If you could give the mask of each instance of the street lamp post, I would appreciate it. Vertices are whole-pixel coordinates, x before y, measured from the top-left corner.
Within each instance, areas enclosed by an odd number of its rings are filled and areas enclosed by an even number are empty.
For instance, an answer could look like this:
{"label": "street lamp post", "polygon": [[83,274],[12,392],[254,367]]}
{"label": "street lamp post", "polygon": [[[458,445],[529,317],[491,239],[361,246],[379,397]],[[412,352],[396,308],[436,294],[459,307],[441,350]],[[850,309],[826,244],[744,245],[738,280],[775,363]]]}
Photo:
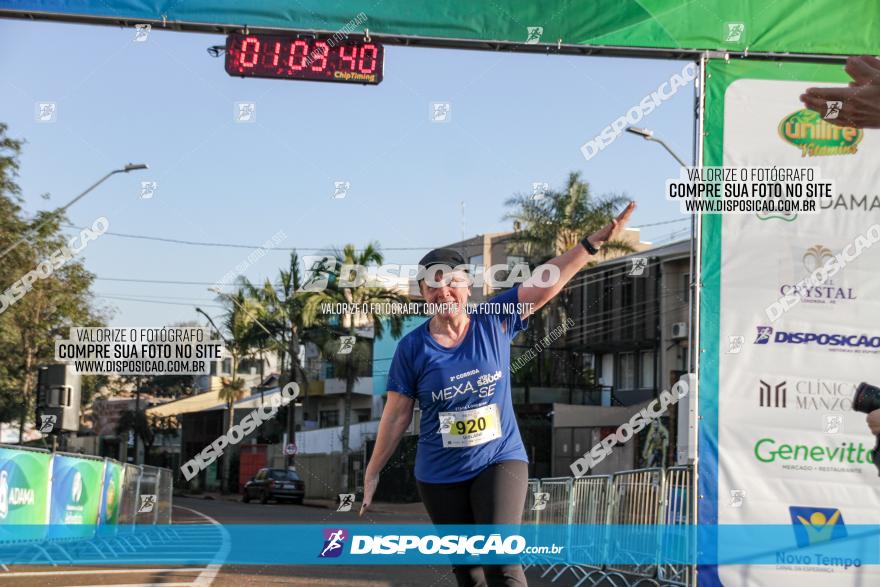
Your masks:
{"label": "street lamp post", "polygon": [[[697,215],[692,214],[691,219],[691,230],[689,264],[690,277],[689,290],[689,317],[688,340],[688,373],[694,373],[695,353],[693,347],[693,332],[696,327],[695,320],[695,303],[694,305],[696,283],[694,262],[695,258],[695,249],[696,227]],[[626,131],[635,135],[640,136],[646,140],[658,143],[683,167],[688,167],[688,164],[679,156],[661,139],[655,136],[653,132],[648,129],[630,126],[626,128]]]}
{"label": "street lamp post", "polygon": [[[71,206],[97,187],[111,176],[118,173],[127,173],[131,171],[149,169],[146,164],[129,164],[120,169],[114,170],[108,173],[87,189],[63,206],[52,212],[52,216],[57,215],[65,211]],[[19,245],[27,239],[23,237],[9,247],[0,254],[0,260]],[[50,221],[47,221],[40,225],[37,229],[41,228]]]}

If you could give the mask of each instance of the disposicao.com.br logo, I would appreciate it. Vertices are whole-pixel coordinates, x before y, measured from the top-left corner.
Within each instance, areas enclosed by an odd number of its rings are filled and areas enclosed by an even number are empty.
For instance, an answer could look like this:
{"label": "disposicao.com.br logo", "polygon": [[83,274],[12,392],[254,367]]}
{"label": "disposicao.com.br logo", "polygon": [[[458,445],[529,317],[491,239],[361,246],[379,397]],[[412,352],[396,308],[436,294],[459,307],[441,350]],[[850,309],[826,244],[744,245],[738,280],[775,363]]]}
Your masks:
{"label": "disposicao.com.br logo", "polygon": [[[519,535],[504,536],[494,533],[487,535],[419,535],[351,535],[349,555],[403,555],[410,554],[433,555],[508,555],[531,554],[560,554],[564,547],[555,545],[537,546],[527,546],[525,538]],[[318,558],[338,557],[343,551],[348,534],[342,528],[324,529],[324,543]]]}

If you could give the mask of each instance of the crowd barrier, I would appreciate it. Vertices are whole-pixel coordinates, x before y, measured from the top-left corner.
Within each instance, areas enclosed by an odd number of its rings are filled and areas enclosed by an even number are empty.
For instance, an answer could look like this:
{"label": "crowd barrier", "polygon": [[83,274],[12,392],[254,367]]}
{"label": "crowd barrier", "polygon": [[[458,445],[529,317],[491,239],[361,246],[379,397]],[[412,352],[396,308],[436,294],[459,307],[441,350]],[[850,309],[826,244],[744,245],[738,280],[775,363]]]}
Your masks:
{"label": "crowd barrier", "polygon": [[[677,467],[665,469],[653,468],[619,472],[612,475],[537,479],[530,479],[523,520],[525,534],[536,533],[542,525],[549,525],[553,536],[542,531],[542,537],[564,547],[562,554],[533,556],[526,561],[525,568],[545,567],[541,575],[554,582],[566,575],[572,575],[575,586],[605,584],[639,586],[690,586],[694,584],[694,570],[691,565],[663,562],[664,538],[673,533],[659,531],[694,524],[692,511],[694,490],[693,467]],[[583,529],[591,526],[614,527],[614,532],[607,531],[604,535]],[[692,550],[696,545],[677,542],[674,547]],[[611,559],[605,555],[614,552],[614,562],[609,564],[597,562]],[[677,540],[689,534],[674,533]],[[632,527],[632,534],[627,533],[627,527]],[[597,561],[586,564],[576,561]]]}
{"label": "crowd barrier", "polygon": [[26,547],[33,551],[33,559],[52,563],[74,561],[80,547],[98,551],[105,549],[112,554],[132,548],[123,541],[136,525],[171,525],[172,475],[168,469],[124,464],[108,458],[0,444],[0,548]]}

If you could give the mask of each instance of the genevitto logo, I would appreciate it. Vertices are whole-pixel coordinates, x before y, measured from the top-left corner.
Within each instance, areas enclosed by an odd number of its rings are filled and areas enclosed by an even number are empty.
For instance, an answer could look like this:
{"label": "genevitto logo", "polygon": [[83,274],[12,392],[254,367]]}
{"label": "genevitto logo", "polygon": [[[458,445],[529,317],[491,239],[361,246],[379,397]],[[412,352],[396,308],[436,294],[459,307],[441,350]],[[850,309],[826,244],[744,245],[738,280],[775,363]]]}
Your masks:
{"label": "genevitto logo", "polygon": [[[842,512],[839,508],[829,507],[795,506],[789,506],[789,513],[797,545],[801,548],[820,546],[834,540],[844,539],[848,536]],[[812,547],[809,552],[788,552],[776,551],[777,568],[787,570],[801,570],[800,565],[811,566],[808,570],[815,571],[815,567],[841,567],[844,571],[850,568],[858,568],[863,564],[859,558],[855,558],[826,555]],[[832,568],[828,572],[836,571]]]}
{"label": "genevitto logo", "polygon": [[853,442],[806,444],[791,444],[769,436],[758,439],[754,446],[753,455],[758,462],[766,464],[775,464],[786,470],[837,473],[862,472],[861,465],[872,464],[871,455],[872,447],[859,442]]}
{"label": "genevitto logo", "polygon": [[829,123],[823,119],[819,113],[812,110],[802,109],[788,115],[779,124],[778,131],[781,138],[786,142],[800,149],[803,157],[839,155],[851,155],[857,153],[857,146],[864,136],[864,130],[848,127],[840,127]]}
{"label": "genevitto logo", "polygon": [[874,353],[880,352],[880,337],[868,334],[821,333],[802,331],[791,331],[775,330],[768,326],[758,326],[756,338],[754,344],[767,345],[771,343],[778,344],[794,344],[817,345],[833,352]]}

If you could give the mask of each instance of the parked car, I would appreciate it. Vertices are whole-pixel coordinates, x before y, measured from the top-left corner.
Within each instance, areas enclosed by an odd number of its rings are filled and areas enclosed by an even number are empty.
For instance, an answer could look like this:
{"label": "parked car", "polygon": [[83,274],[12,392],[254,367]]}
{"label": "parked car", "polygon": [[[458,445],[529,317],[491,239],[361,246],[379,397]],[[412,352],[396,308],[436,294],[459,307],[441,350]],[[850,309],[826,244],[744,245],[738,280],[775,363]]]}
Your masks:
{"label": "parked car", "polygon": [[271,500],[276,500],[277,502],[290,501],[301,504],[304,497],[304,482],[295,470],[264,468],[259,470],[255,476],[244,485],[242,501],[247,503],[252,499],[259,499],[260,503],[264,504]]}

